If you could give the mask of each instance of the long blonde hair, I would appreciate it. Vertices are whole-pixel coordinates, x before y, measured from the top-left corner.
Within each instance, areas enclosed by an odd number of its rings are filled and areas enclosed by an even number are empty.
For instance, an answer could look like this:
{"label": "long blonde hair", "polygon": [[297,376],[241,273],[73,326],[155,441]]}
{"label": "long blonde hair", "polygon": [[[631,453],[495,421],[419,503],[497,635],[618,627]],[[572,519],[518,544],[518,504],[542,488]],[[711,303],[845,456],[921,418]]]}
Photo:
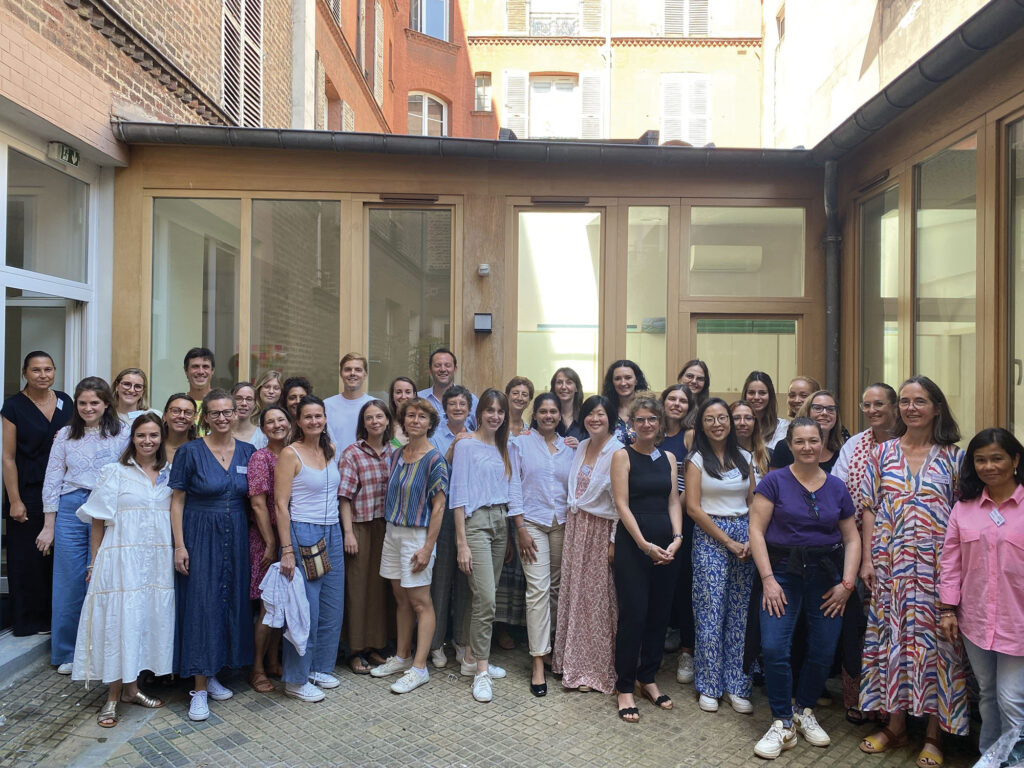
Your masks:
{"label": "long blonde hair", "polygon": [[769,453],[757,420],[756,413],[751,405],[743,398],[730,404],[728,409],[731,416],[736,408],[742,406],[749,409],[754,419],[755,425],[751,437],[751,446],[752,462],[757,473],[762,476],[768,473],[770,462]]}

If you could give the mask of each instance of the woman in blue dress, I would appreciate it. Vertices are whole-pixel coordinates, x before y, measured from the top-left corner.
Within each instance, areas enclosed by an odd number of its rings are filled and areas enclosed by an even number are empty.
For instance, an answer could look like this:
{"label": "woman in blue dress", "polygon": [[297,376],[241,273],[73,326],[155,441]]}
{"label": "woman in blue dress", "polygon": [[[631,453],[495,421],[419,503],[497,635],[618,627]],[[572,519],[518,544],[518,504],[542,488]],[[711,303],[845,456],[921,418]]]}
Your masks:
{"label": "woman in blue dress", "polygon": [[255,447],[232,437],[232,427],[236,417],[234,399],[225,390],[213,389],[203,400],[201,414],[208,436],[183,444],[176,452],[169,483],[173,492],[171,509],[178,618],[176,632],[177,672],[183,677],[195,676],[189,715],[192,720],[206,720],[209,715],[208,698],[218,701],[230,698],[234,693],[218,681],[216,675],[223,667],[236,668],[253,664],[254,650],[249,601],[248,500],[247,465]]}

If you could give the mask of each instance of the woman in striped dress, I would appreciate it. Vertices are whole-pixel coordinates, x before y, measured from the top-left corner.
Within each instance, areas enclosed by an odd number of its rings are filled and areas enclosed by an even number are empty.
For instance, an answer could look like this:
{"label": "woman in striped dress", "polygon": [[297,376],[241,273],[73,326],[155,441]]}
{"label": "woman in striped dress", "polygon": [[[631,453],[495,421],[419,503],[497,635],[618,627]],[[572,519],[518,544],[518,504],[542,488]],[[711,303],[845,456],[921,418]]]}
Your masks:
{"label": "woman in striped dress", "polygon": [[968,732],[966,676],[961,650],[938,635],[936,567],[950,511],[957,498],[963,451],[955,445],[961,435],[942,391],[929,378],[917,376],[907,380],[899,390],[898,404],[900,420],[893,429],[898,438],[884,442],[868,463],[860,501],[863,511],[863,544],[861,576],[870,591],[871,599],[863,656],[860,707],[865,712],[882,710],[890,713],[889,725],[861,742],[861,751],[876,753],[907,744],[906,714],[929,717],[925,745],[916,763],[922,768],[942,765],[940,729],[962,736]]}

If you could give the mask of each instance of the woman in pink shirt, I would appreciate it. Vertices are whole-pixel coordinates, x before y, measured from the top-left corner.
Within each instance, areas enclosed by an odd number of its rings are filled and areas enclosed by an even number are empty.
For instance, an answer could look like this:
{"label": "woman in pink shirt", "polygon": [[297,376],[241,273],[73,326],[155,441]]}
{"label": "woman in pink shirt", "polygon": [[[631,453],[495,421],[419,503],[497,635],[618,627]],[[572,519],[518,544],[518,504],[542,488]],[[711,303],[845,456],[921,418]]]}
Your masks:
{"label": "woman in pink shirt", "polygon": [[960,499],[951,512],[940,559],[938,594],[940,615],[939,634],[954,643],[961,636],[980,689],[979,706],[982,718],[979,746],[983,753],[1006,731],[1024,726],[1024,591],[1024,447],[1010,432],[999,427],[981,430],[969,443],[962,469]]}

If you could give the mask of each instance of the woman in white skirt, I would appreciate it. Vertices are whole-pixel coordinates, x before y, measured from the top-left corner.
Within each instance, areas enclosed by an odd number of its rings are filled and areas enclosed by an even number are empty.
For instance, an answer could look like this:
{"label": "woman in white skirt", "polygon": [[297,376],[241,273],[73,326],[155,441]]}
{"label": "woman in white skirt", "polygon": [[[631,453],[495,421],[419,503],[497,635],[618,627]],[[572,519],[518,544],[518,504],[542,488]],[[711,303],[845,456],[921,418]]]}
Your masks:
{"label": "woman in white skirt", "polygon": [[109,685],[108,698],[96,719],[101,727],[112,727],[118,723],[118,701],[156,709],[165,702],[140,692],[137,681],[140,670],[150,670],[158,676],[172,673],[175,613],[173,551],[170,521],[171,490],[167,486],[169,471],[162,438],[162,423],[160,415],[146,411],[132,422],[129,444],[117,462],[104,466],[95,489],[76,514],[85,523],[91,522],[91,563],[87,568],[88,588],[80,618],[72,671],[73,680],[99,680]]}

